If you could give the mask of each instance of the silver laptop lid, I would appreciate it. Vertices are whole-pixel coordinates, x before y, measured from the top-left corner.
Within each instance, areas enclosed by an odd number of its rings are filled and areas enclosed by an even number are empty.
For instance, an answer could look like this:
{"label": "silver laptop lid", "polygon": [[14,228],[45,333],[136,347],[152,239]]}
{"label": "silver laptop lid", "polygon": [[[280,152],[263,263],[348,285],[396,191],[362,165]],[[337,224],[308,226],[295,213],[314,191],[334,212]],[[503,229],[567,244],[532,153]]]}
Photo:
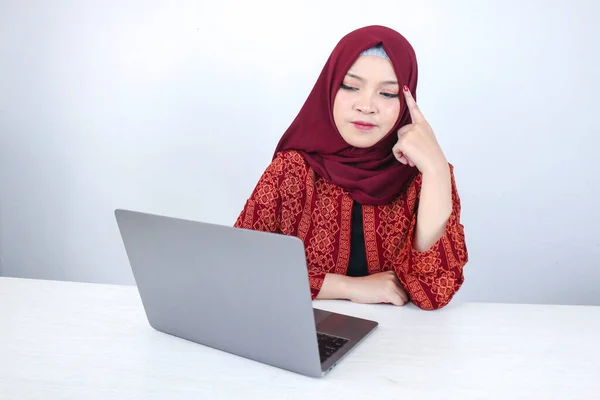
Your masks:
{"label": "silver laptop lid", "polygon": [[310,376],[322,376],[303,243],[295,237],[236,228],[156,215],[117,208],[115,215],[130,264],[150,325],[157,330],[247,358]]}

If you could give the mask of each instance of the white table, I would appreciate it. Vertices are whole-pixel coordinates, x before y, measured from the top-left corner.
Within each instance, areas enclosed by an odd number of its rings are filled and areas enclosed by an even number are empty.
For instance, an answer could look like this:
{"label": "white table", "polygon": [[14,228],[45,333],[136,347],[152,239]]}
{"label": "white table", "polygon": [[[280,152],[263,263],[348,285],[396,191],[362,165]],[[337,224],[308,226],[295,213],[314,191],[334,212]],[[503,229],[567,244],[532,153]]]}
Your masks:
{"label": "white table", "polygon": [[460,399],[600,399],[600,307],[456,303],[435,312],[422,311],[411,305],[400,308],[384,305],[360,305],[342,301],[316,301],[315,307],[378,320],[381,326],[323,379],[309,378],[215,350],[157,332],[148,326],[136,287],[6,278],[0,278],[0,399],[182,399]]}

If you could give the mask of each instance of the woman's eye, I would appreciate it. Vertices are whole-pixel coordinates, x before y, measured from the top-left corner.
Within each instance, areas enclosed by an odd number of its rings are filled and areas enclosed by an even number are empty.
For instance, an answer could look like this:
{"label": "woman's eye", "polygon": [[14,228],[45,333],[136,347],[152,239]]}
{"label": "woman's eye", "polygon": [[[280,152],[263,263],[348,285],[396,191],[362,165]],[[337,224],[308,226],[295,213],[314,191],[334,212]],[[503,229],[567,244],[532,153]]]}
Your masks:
{"label": "woman's eye", "polygon": [[356,88],[346,85],[343,83],[342,82],[341,87],[342,89],[352,91],[357,90]]}
{"label": "woman's eye", "polygon": [[[388,98],[397,98],[398,96],[398,94],[385,92],[381,92],[380,94],[385,97]],[[341,86],[342,89],[349,91],[356,91],[359,89],[342,83]]]}

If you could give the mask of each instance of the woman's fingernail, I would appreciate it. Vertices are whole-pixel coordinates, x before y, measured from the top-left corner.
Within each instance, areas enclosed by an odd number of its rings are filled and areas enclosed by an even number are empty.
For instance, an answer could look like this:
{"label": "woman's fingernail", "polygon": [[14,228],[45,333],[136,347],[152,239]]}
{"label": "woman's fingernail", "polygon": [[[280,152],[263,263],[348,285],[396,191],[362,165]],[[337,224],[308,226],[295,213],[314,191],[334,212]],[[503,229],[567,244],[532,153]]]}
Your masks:
{"label": "woman's fingernail", "polygon": [[404,90],[404,91],[408,92],[409,90],[408,86],[406,85],[405,84],[403,88]]}

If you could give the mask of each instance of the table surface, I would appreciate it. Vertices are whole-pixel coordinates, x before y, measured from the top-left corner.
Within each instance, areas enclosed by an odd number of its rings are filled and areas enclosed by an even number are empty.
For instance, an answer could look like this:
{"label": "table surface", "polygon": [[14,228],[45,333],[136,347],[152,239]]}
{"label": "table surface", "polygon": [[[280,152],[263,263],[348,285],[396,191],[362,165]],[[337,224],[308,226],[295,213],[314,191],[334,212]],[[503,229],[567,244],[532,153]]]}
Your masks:
{"label": "table surface", "polygon": [[365,305],[342,301],[315,301],[314,307],[376,320],[380,327],[324,378],[311,378],[259,363],[170,336],[149,327],[136,287],[126,286],[9,278],[0,278],[0,399],[234,399],[241,398],[316,399],[400,399],[600,399],[600,307],[456,302],[439,311],[422,311],[413,306]]}

